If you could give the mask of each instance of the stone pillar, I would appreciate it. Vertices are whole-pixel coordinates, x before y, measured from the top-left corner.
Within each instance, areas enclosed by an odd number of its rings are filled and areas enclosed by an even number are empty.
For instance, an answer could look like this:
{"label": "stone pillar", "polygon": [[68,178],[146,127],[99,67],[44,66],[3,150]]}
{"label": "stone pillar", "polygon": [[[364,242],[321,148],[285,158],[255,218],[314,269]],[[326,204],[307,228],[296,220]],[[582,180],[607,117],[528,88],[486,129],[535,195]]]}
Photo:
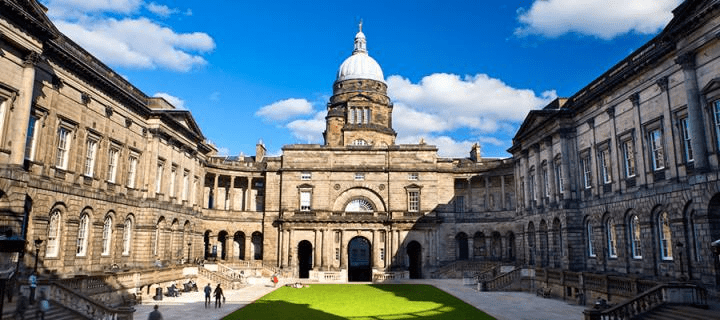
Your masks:
{"label": "stone pillar", "polygon": [[234,185],[235,177],[236,176],[230,176],[230,180],[228,188],[228,198],[227,203],[228,201],[228,207],[227,209],[232,211],[236,209],[234,205],[235,193]]}
{"label": "stone pillar", "polygon": [[555,172],[555,163],[554,158],[555,150],[553,149],[553,145],[552,138],[548,137],[545,141],[548,152],[547,161],[548,179],[547,183],[544,183],[544,187],[546,185],[551,189],[545,192],[545,194],[549,194],[548,202],[557,202],[558,196],[558,192],[559,188],[556,184],[557,180]]}
{"label": "stone pillar", "polygon": [[328,243],[327,238],[326,239],[328,233],[326,229],[321,229],[320,232],[321,243],[320,246],[320,251],[321,253],[319,258],[320,260],[320,268],[324,270],[326,270],[327,266],[327,258],[329,254],[328,252],[327,243]]}
{"label": "stone pillar", "polygon": [[380,241],[379,231],[377,230],[373,230],[372,233],[372,248],[371,267],[374,269],[378,268],[379,264],[380,246]]}
{"label": "stone pillar", "polygon": [[213,194],[212,201],[213,199],[212,207],[213,209],[217,209],[218,207],[218,201],[219,197],[218,192],[218,183],[219,175],[217,174],[215,174],[213,182],[212,193]]}
{"label": "stone pillar", "polygon": [[387,268],[391,266],[389,262],[392,256],[391,244],[391,236],[389,231],[385,229],[385,240],[384,245],[385,251],[385,255],[382,266],[387,269]]}
{"label": "stone pillar", "polygon": [[492,208],[490,206],[490,201],[489,184],[489,179],[486,175],[484,178],[484,190],[485,198],[484,196],[485,206],[485,210],[492,210]]}
{"label": "stone pillar", "polygon": [[252,191],[252,177],[248,177],[248,183],[247,188],[245,194],[245,210],[248,211],[255,211],[251,201]]}
{"label": "stone pillar", "polygon": [[321,247],[322,249],[322,239],[321,234],[322,233],[315,229],[314,234],[315,238],[314,249],[313,268],[313,269],[318,270],[320,266],[319,260],[320,262],[322,254]]}
{"label": "stone pillar", "polygon": [[288,266],[294,268],[296,267],[295,256],[295,249],[294,238],[293,240],[294,233],[292,229],[291,229],[289,230],[288,231],[288,243],[287,248]]}
{"label": "stone pillar", "polygon": [[522,150],[521,167],[521,176],[524,177],[523,184],[523,201],[525,208],[530,208],[530,205],[532,197],[530,194],[530,187],[529,164],[529,150]]}
{"label": "stone pillar", "polygon": [[347,267],[347,260],[345,244],[344,230],[340,230],[340,241],[339,245],[340,253],[340,268],[342,269],[346,269]]}
{"label": "stone pillar", "polygon": [[679,64],[682,68],[684,76],[684,84],[686,93],[688,110],[688,121],[691,138],[691,145],[693,149],[694,157],[694,168],[699,171],[703,172],[708,169],[708,163],[707,148],[702,110],[700,102],[700,96],[697,78],[695,61],[696,57],[694,52],[689,52],[678,57],[675,62]]}
{"label": "stone pillar", "polygon": [[251,251],[252,241],[251,235],[245,235],[244,248],[245,246],[244,255],[244,260],[248,261],[252,259],[254,257],[251,255]]}
{"label": "stone pillar", "polygon": [[22,166],[24,162],[26,137],[33,101],[33,96],[36,72],[35,67],[40,61],[40,55],[34,51],[27,55],[23,61],[22,86],[19,94],[17,107],[13,108],[8,104],[6,112],[12,110],[8,119],[8,124],[15,124],[14,130],[8,130],[8,141],[12,142],[10,149],[10,164],[15,165]]}
{"label": "stone pillar", "polygon": [[563,180],[563,188],[564,192],[561,194],[560,199],[563,200],[571,197],[570,192],[572,190],[571,185],[572,182],[570,178],[570,165],[568,145],[569,143],[569,132],[561,130],[560,135],[561,157],[561,173]]}
{"label": "stone pillar", "polygon": [[501,205],[500,207],[505,210],[509,209],[506,205],[505,185],[505,176],[503,175],[500,176],[501,190],[501,195],[500,197]]}
{"label": "stone pillar", "polygon": [[467,252],[469,260],[474,260],[475,257],[474,252],[474,239],[473,235],[468,235],[467,241],[468,243],[468,252]]}

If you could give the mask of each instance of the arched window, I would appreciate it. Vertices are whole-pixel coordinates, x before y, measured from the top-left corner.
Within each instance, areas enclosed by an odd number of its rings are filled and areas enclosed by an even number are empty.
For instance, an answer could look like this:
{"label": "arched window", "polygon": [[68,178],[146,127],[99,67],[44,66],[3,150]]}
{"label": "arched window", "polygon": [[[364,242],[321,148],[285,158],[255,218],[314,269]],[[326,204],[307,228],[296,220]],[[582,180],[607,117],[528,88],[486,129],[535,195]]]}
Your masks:
{"label": "arched window", "polygon": [[123,255],[129,255],[131,246],[132,236],[132,220],[128,217],[125,221],[124,225],[123,236]]}
{"label": "arched window", "polygon": [[587,237],[587,242],[588,256],[591,257],[596,257],[596,254],[594,250],[593,241],[593,228],[592,223],[588,222],[587,223],[586,227]]}
{"label": "arched window", "polygon": [[89,231],[89,216],[84,213],[80,220],[78,231],[77,240],[77,245],[76,256],[85,256],[87,251],[87,247]]}
{"label": "arched window", "polygon": [[608,246],[608,256],[611,258],[617,258],[617,241],[615,225],[613,219],[608,219],[606,223],[607,238]]}
{"label": "arched window", "polygon": [[102,237],[103,235],[102,244],[102,255],[109,255],[111,250],[112,234],[112,218],[109,216],[105,218],[103,229],[103,232]]}
{"label": "arched window", "polygon": [[374,211],[374,207],[372,203],[366,199],[362,198],[358,198],[350,201],[347,205],[345,209],[346,212],[372,212]]}
{"label": "arched window", "polygon": [[658,218],[659,236],[659,240],[661,256],[663,260],[673,260],[672,251],[671,229],[670,228],[668,213],[663,211]]}
{"label": "arched window", "polygon": [[633,215],[630,219],[629,230],[631,241],[631,245],[632,257],[635,259],[642,259],[642,247],[640,237],[640,232],[639,219],[637,215]]}
{"label": "arched window", "polygon": [[60,231],[61,223],[60,225],[61,215],[59,210],[55,210],[51,215],[48,227],[48,234],[46,250],[46,257],[57,257],[58,255],[60,239]]}

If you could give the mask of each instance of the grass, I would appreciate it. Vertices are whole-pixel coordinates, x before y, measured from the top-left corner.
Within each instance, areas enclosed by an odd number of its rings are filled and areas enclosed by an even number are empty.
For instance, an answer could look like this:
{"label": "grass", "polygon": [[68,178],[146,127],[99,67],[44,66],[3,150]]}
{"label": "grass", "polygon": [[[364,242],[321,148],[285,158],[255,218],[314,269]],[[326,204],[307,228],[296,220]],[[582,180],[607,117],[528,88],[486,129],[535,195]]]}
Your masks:
{"label": "grass", "polygon": [[227,316],[223,320],[248,319],[308,319],[312,320],[335,319],[449,319],[455,320],[466,319],[495,319],[485,313],[445,292],[429,285],[413,285],[409,284],[397,285],[337,284],[313,284],[306,288],[299,289],[284,287],[278,289]]}

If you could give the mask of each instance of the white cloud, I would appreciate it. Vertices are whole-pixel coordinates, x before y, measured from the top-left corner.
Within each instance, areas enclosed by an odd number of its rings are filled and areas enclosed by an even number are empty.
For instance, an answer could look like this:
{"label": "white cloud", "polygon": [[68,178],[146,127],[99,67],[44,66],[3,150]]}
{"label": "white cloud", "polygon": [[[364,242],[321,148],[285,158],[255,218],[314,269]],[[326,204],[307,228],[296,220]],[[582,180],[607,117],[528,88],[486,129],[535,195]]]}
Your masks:
{"label": "white cloud", "polygon": [[438,155],[442,157],[461,158],[465,158],[469,157],[469,153],[473,144],[476,142],[472,141],[457,141],[451,137],[447,136],[406,136],[397,139],[396,144],[417,144],[421,138],[429,145],[433,145],[438,147]]}
{"label": "white cloud", "polygon": [[618,35],[633,32],[644,34],[651,34],[656,32],[668,23],[673,16],[671,11],[680,4],[683,0],[636,0],[632,1],[622,0],[535,0],[529,10],[520,9],[518,20],[523,25],[515,30],[515,35],[522,36],[530,34],[538,34],[550,37],[555,37],[572,32],[585,35],[595,36],[599,38],[609,40]]}
{"label": "white cloud", "polygon": [[278,101],[260,108],[254,115],[273,121],[283,121],[299,115],[307,115],[313,112],[312,104],[308,101],[304,99],[299,99],[292,98],[284,100]]}
{"label": "white cloud", "polygon": [[529,89],[518,89],[511,87],[499,80],[483,74],[461,77],[453,74],[437,73],[425,77],[417,84],[411,83],[408,79],[395,75],[388,77],[388,93],[395,103],[392,122],[400,135],[416,135],[449,131],[465,128],[478,131],[482,133],[494,132],[505,127],[510,123],[522,121],[530,110],[542,107],[556,97],[555,91],[545,91],[539,96]]}
{"label": "white cloud", "polygon": [[328,111],[321,111],[316,113],[312,119],[307,119],[295,120],[287,124],[287,127],[298,140],[309,143],[319,143],[323,141],[322,133],[324,132],[326,124],[325,119]]}
{"label": "white cloud", "polygon": [[214,40],[208,35],[202,32],[186,33],[177,33],[169,28],[161,26],[146,18],[142,17],[135,19],[127,18],[119,20],[112,18],[95,19],[87,17],[73,22],[62,20],[54,22],[60,30],[104,62],[113,65],[132,68],[150,69],[159,67],[176,71],[186,72],[195,67],[207,64],[206,60],[197,53],[209,52],[215,48]]}
{"label": "white cloud", "polygon": [[179,12],[179,10],[175,8],[169,8],[168,6],[164,5],[157,4],[153,2],[150,3],[145,5],[145,8],[149,11],[159,16],[164,17],[168,17],[171,15]]}
{"label": "white cloud", "polygon": [[183,100],[179,98],[163,92],[159,92],[154,94],[154,97],[161,97],[163,98],[178,109],[186,109],[184,100]]}

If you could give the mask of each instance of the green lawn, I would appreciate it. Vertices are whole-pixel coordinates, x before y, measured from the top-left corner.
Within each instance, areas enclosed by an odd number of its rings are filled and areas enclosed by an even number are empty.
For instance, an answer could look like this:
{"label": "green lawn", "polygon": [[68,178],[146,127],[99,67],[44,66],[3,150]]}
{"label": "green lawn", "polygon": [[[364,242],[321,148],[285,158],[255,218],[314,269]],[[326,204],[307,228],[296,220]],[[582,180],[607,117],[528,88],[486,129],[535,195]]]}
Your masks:
{"label": "green lawn", "polygon": [[247,319],[270,319],[274,320],[291,319],[308,319],[312,320],[331,319],[448,319],[456,320],[463,319],[493,319],[492,317],[435,287],[428,285],[377,285],[355,284],[312,284],[307,288],[296,288],[282,287],[224,318],[224,320]]}

